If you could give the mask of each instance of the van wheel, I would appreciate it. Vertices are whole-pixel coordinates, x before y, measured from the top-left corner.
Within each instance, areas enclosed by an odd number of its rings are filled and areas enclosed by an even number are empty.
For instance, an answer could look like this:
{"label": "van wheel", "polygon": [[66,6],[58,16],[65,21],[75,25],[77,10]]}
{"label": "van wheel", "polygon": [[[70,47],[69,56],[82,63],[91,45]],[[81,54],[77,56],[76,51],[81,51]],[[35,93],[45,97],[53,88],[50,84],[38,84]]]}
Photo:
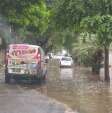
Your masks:
{"label": "van wheel", "polygon": [[46,83],[47,81],[47,70],[46,73],[45,72],[42,78],[43,82]]}
{"label": "van wheel", "polygon": [[44,75],[42,78],[43,81],[46,81],[47,77],[47,75]]}
{"label": "van wheel", "polygon": [[46,83],[46,76],[47,75],[41,77],[41,83],[44,84]]}
{"label": "van wheel", "polygon": [[10,76],[7,74],[5,74],[5,83],[10,83]]}
{"label": "van wheel", "polygon": [[43,79],[46,80],[47,78],[47,70],[44,70],[43,75]]}

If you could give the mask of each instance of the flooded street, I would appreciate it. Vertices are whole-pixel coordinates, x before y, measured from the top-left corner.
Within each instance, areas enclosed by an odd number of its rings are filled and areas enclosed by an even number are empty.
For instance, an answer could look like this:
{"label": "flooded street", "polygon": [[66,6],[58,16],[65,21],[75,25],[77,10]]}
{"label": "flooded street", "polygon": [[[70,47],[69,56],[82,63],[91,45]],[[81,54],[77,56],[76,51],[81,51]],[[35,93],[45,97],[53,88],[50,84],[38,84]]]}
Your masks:
{"label": "flooded street", "polygon": [[112,113],[112,0],[1,0],[0,7],[0,113]]}
{"label": "flooded street", "polygon": [[[28,85],[28,84],[21,82],[22,83],[18,83],[14,81],[13,81],[9,84],[5,84],[4,82],[4,78],[3,73],[0,73],[0,113],[66,113],[66,112],[69,109],[62,104],[56,101],[49,98],[50,97],[45,96],[40,93],[39,94],[39,89],[42,89],[40,84],[33,85],[31,84]],[[44,89],[43,89],[44,91],[46,90]],[[70,113],[68,111],[67,113]],[[44,93],[45,95],[45,92]]]}
{"label": "flooded street", "polygon": [[[100,78],[95,75],[91,75],[91,69],[75,66],[72,68],[61,68],[61,70],[57,64],[53,65],[52,64],[52,63],[48,65],[48,79],[46,83],[34,84],[35,85],[23,83],[17,83],[13,81],[12,82],[11,84],[5,84],[4,81],[4,76],[1,74],[2,75],[0,79],[0,107],[1,111],[5,111],[5,105],[8,105],[7,110],[8,108],[8,113],[12,111],[11,109],[13,109],[14,113],[22,113],[37,113],[36,108],[40,108],[38,107],[41,106],[43,98],[46,100],[48,100],[44,97],[38,97],[38,92],[39,92],[51,98],[63,103],[67,105],[71,108],[78,113],[112,113],[112,81],[108,84],[104,82],[99,80],[99,79]],[[57,110],[57,108],[52,112],[50,107],[49,109],[47,105],[46,105],[43,110],[38,113],[55,113],[55,110]],[[57,113],[62,113],[63,109],[59,108],[60,109]],[[19,112],[18,112],[18,108],[19,108]],[[45,108],[47,112],[44,110]],[[41,99],[38,101],[36,100]],[[20,107],[23,106],[22,108]]]}
{"label": "flooded street", "polygon": [[51,67],[49,71],[49,76],[47,86],[47,95],[60,101],[66,104],[73,109],[79,112],[80,113],[112,113],[112,84],[107,84],[101,81],[99,81],[99,77],[98,77],[95,75],[92,76],[91,74],[91,70],[89,69],[79,67],[67,68],[62,68],[62,69],[54,67]]}

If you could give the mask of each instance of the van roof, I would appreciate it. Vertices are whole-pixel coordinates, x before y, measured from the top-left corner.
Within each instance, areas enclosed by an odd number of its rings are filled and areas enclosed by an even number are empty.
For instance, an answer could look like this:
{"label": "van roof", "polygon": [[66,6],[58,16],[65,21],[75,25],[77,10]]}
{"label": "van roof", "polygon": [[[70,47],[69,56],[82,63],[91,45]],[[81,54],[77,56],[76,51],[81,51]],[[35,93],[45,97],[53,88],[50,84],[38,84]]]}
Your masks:
{"label": "van roof", "polygon": [[41,47],[37,45],[25,44],[9,44],[9,47],[14,46],[25,46],[37,48],[39,48]]}

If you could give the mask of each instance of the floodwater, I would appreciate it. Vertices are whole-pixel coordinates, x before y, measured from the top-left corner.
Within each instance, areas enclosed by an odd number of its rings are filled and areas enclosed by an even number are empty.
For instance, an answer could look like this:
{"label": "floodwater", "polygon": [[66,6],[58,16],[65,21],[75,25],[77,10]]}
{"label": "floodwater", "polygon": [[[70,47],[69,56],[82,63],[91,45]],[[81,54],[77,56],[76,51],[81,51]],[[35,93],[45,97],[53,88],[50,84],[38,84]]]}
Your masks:
{"label": "floodwater", "polygon": [[53,98],[66,104],[74,110],[78,112],[79,113],[112,113],[112,86],[111,82],[108,84],[101,80],[98,79],[101,78],[96,75],[92,75],[91,72],[91,70],[83,67],[75,67],[75,66],[72,68],[63,68],[61,69],[57,67],[59,66],[54,66],[50,65],[49,67],[48,80],[47,84],[43,87],[42,88],[45,94]]}
{"label": "floodwater", "polygon": [[[13,84],[8,86],[4,84],[4,80],[5,79],[1,78],[1,86],[0,88],[2,92],[1,93],[6,92],[8,96],[11,92],[12,95],[14,93],[15,95],[22,92],[24,93],[25,91],[30,92],[35,91],[35,90],[40,92],[46,95],[63,103],[68,105],[70,107],[75,111],[77,111],[77,113],[112,113],[112,78],[109,85],[103,81],[103,73],[102,71],[101,76],[91,74],[91,69],[82,67],[75,66],[72,68],[59,68],[59,65],[54,62],[55,63],[49,63],[48,66],[48,79],[46,83],[41,83],[37,85],[18,84],[11,83]],[[112,69],[110,68],[111,73],[110,74],[112,77]],[[33,94],[32,97],[34,96]]]}

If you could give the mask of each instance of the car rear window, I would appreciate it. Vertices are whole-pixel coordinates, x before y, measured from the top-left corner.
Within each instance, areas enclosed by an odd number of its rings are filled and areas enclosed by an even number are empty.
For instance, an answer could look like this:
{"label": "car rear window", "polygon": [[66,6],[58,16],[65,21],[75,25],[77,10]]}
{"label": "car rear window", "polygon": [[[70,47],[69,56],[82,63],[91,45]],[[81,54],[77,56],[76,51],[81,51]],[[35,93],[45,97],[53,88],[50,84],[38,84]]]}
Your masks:
{"label": "car rear window", "polygon": [[71,61],[71,58],[62,58],[62,60],[69,61]]}

